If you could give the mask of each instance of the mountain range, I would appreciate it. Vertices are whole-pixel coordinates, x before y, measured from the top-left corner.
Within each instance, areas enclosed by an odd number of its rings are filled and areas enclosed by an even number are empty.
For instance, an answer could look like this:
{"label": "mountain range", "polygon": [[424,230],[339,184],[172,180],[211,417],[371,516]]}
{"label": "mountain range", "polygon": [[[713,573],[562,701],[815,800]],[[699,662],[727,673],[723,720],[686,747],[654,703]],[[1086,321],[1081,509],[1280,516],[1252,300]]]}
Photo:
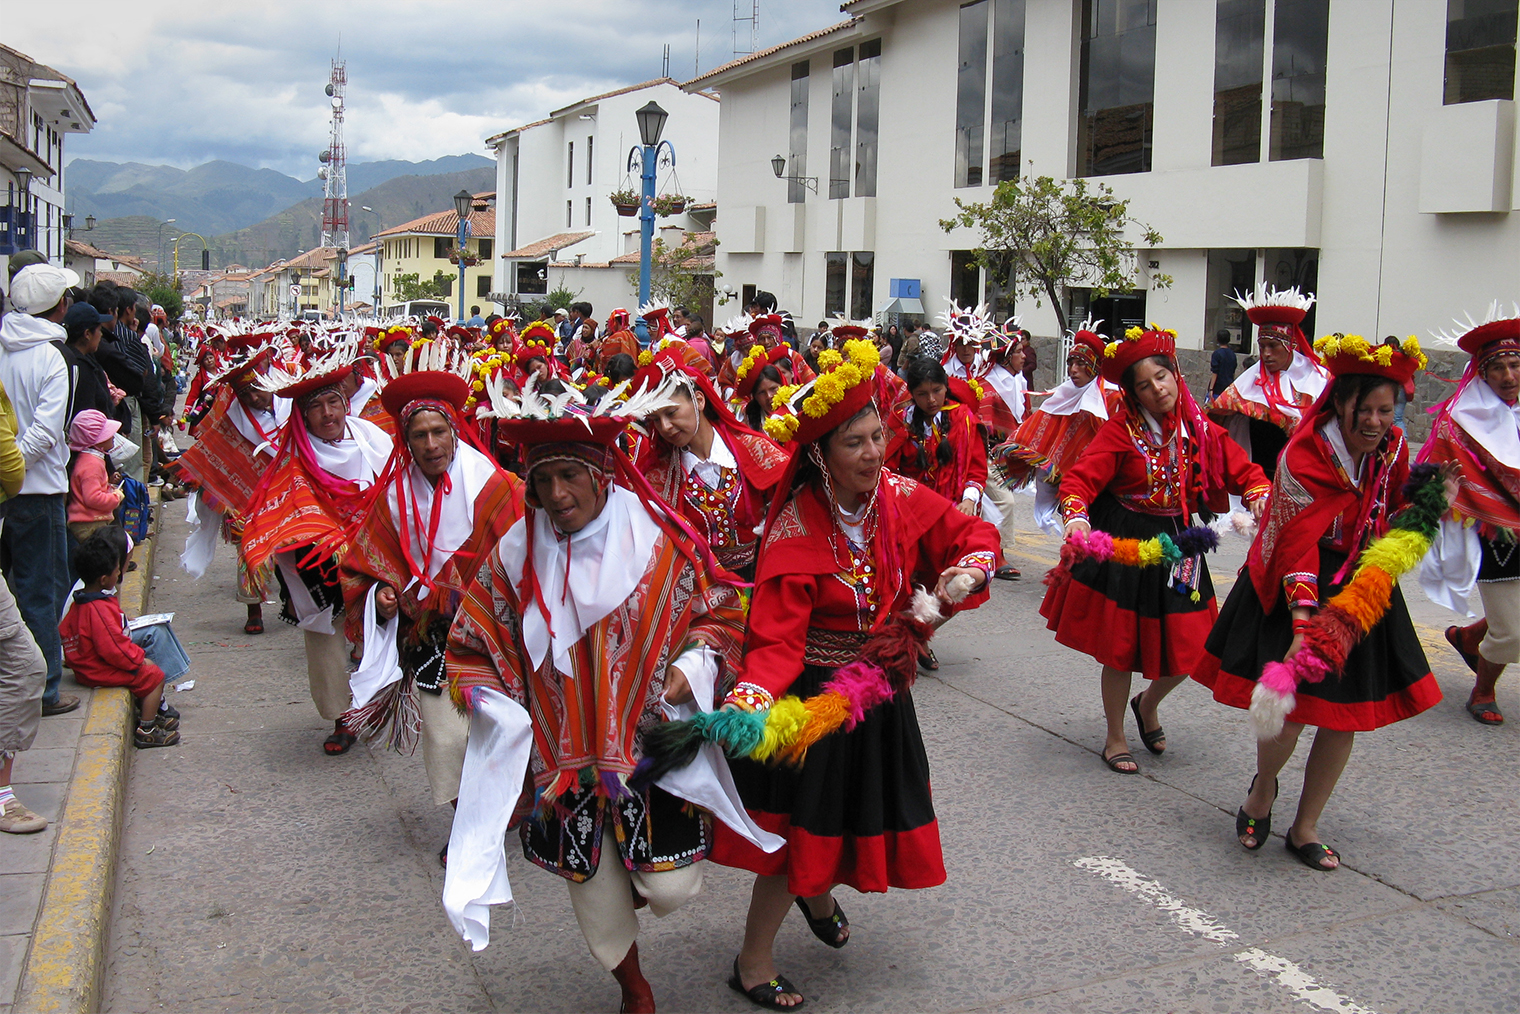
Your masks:
{"label": "mountain range", "polygon": [[[324,183],[319,179],[301,181],[271,169],[257,169],[220,159],[186,170],[174,167],[74,159],[65,169],[69,210],[78,222],[93,214],[98,220],[139,216],[161,221],[173,218],[178,229],[208,236],[232,232],[252,226],[306,199],[322,196]],[[495,166],[491,160],[477,154],[462,154],[417,163],[395,160],[351,164],[347,170],[348,193],[354,196],[400,176],[433,176]]]}
{"label": "mountain range", "polygon": [[[214,269],[234,263],[257,268],[319,245],[323,194],[320,181],[301,182],[271,170],[256,170],[233,163],[215,161],[188,171],[162,166],[75,161],[66,170],[69,205],[75,215],[73,237],[109,252],[143,257],[151,270],[162,260],[164,270],[171,268],[173,243],[181,235],[193,232],[206,238]],[[415,163],[394,160],[349,166],[350,242],[356,247],[378,231],[452,206],[452,195],[461,188],[477,193],[494,189],[496,164],[480,156],[462,155]],[[181,267],[199,267],[200,243],[193,239],[181,243]],[[91,213],[98,219],[92,231],[80,224]]]}

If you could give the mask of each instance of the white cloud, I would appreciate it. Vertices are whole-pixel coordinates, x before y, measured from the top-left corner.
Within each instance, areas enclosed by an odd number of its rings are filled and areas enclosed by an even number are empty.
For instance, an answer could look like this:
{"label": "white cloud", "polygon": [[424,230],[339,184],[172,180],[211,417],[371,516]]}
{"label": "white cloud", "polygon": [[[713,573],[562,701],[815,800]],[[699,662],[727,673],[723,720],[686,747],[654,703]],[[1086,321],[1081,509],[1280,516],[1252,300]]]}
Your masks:
{"label": "white cloud", "polygon": [[[535,119],[584,96],[659,76],[663,44],[670,43],[673,78],[692,76],[696,18],[700,18],[703,71],[731,58],[731,0],[498,0],[494,3],[390,0],[328,3],[139,0],[129,4],[74,0],[61,27],[58,7],[7,5],[4,43],[77,79],[99,121],[93,134],[68,139],[68,157],[192,166],[219,158],[311,179],[327,141],[328,107],[323,90],[339,40],[350,80],[345,135],[351,160],[431,158],[481,150],[484,137]],[[768,0],[761,5],[761,46],[774,44],[840,20],[837,0]]]}

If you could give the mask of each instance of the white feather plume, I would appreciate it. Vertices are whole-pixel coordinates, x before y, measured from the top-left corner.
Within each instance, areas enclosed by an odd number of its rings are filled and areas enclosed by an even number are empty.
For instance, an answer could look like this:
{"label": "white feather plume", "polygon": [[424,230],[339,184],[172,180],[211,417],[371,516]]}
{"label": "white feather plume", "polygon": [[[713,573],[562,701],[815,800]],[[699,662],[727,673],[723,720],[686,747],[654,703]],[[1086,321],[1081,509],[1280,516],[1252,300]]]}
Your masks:
{"label": "white feather plume", "polygon": [[1304,294],[1296,287],[1280,290],[1269,287],[1266,281],[1262,281],[1250,292],[1243,295],[1237,291],[1232,297],[1242,308],[1248,311],[1257,307],[1270,306],[1281,306],[1292,307],[1306,311],[1312,307],[1315,301],[1315,296],[1311,294]]}
{"label": "white feather plume", "polygon": [[1470,313],[1464,314],[1466,319],[1453,318],[1452,328],[1429,332],[1435,343],[1452,348],[1457,348],[1459,339],[1475,328],[1504,319],[1520,318],[1520,304],[1512,304],[1507,311],[1498,300],[1494,300],[1489,306],[1485,315],[1479,320],[1474,320]]}
{"label": "white feather plume", "polygon": [[1258,740],[1265,741],[1275,739],[1281,732],[1286,718],[1296,706],[1296,696],[1290,693],[1284,696],[1280,696],[1261,684],[1257,684],[1253,690],[1249,712],[1252,725]]}

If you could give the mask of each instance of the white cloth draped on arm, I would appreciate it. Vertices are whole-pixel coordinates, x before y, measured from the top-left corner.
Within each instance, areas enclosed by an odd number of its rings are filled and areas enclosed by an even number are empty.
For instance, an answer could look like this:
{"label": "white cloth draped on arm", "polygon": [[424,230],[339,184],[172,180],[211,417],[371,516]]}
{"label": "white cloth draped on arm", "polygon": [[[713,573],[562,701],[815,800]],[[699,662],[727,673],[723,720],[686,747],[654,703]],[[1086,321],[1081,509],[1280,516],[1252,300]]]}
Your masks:
{"label": "white cloth draped on arm", "polygon": [[378,582],[369,588],[363,606],[364,639],[363,654],[359,665],[350,678],[350,687],[353,697],[353,708],[365,707],[380,691],[403,678],[399,663],[398,639],[399,617],[395,617],[382,626],[378,621],[375,610],[375,601],[380,585]]}
{"label": "white cloth draped on arm", "polygon": [[1418,578],[1422,589],[1431,601],[1467,617],[1473,616],[1467,600],[1474,589],[1481,560],[1481,546],[1475,527],[1465,526],[1449,517],[1441,521],[1437,536],[1418,567]]}
{"label": "white cloth draped on arm", "polygon": [[187,520],[192,527],[180,559],[183,569],[194,579],[198,579],[204,575],[213,558],[222,520],[220,513],[212,509],[203,501],[198,492],[192,492],[187,499]]}

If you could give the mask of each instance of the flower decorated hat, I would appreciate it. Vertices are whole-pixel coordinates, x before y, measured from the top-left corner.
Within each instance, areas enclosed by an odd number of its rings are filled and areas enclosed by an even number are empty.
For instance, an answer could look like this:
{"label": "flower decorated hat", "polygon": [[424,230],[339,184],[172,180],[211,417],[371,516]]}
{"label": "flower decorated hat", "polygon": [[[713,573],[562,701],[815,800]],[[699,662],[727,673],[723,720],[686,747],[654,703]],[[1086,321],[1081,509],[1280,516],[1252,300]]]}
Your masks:
{"label": "flower decorated hat", "polygon": [[1148,328],[1130,327],[1121,339],[1107,344],[1104,349],[1101,371],[1104,380],[1116,385],[1121,383],[1123,375],[1132,365],[1150,356],[1159,355],[1175,358],[1176,331],[1161,328],[1153,322]]}
{"label": "flower decorated hat", "polygon": [[751,396],[759,381],[764,368],[790,357],[792,351],[790,345],[784,342],[770,348],[757,341],[752,345],[737,369],[735,393],[738,398],[745,399]]}
{"label": "flower decorated hat", "polygon": [[845,341],[841,351],[827,350],[819,355],[819,375],[813,380],[800,386],[786,386],[776,392],[772,412],[764,422],[765,432],[780,443],[792,442],[799,445],[813,442],[848,420],[871,403],[876,388],[875,373],[880,361],[879,352],[875,344],[864,338]]}
{"label": "flower decorated hat", "polygon": [[1313,346],[1325,366],[1333,376],[1353,374],[1372,374],[1394,381],[1402,386],[1408,384],[1417,372],[1424,369],[1428,361],[1416,337],[1411,335],[1398,345],[1372,343],[1360,335],[1337,333],[1318,339]]}

